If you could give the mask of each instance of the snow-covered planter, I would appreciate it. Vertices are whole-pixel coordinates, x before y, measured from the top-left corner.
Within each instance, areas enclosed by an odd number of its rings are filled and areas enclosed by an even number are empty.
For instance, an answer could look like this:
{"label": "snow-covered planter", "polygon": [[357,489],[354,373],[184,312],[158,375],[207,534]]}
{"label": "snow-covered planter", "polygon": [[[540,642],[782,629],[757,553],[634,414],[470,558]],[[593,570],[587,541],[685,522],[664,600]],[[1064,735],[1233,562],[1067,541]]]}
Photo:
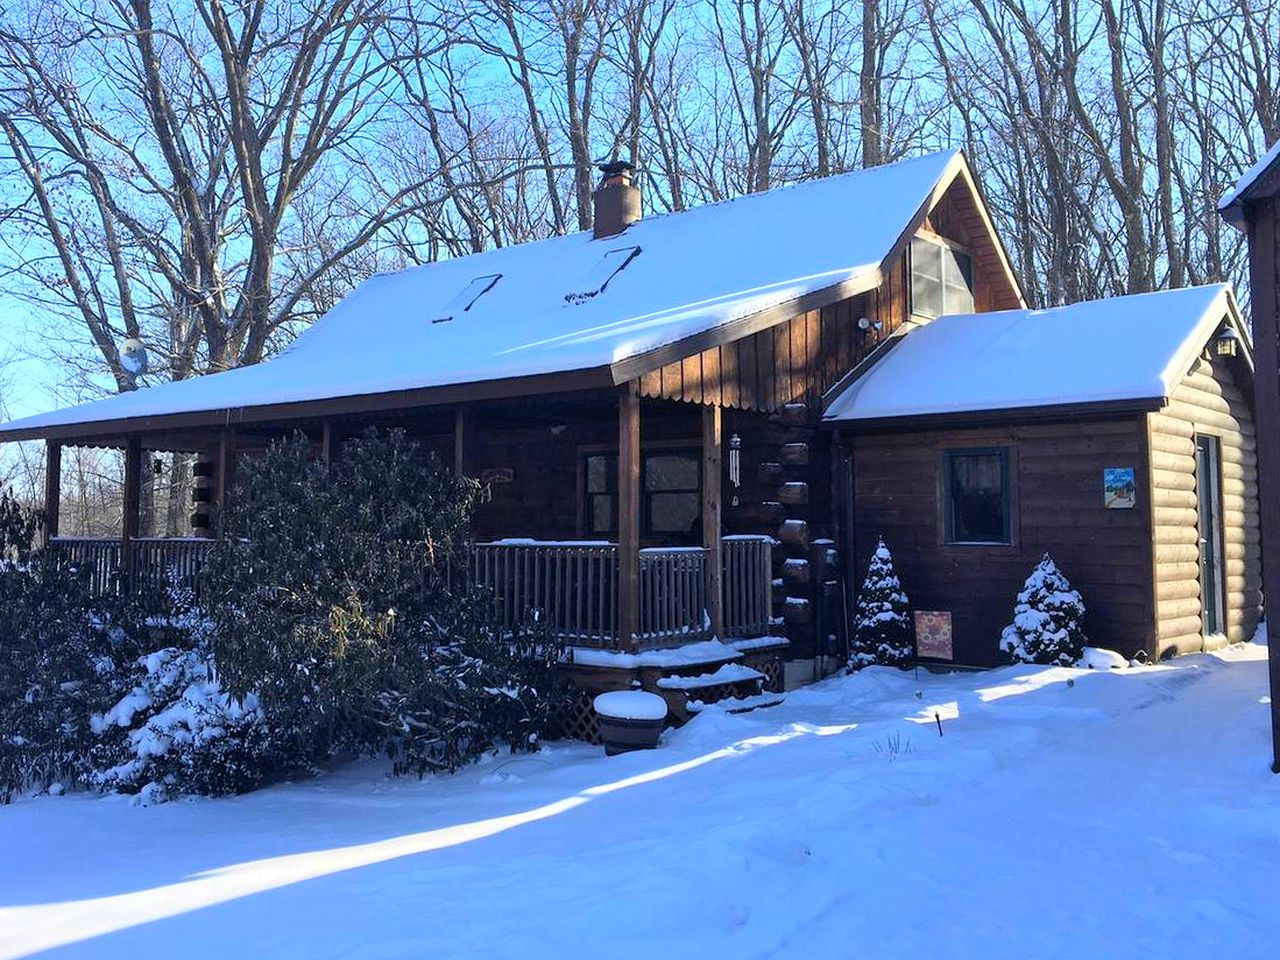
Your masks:
{"label": "snow-covered planter", "polygon": [[667,715],[667,702],[660,695],[639,691],[612,691],[598,695],[593,702],[606,755],[610,756],[639,749],[652,749],[656,747]]}
{"label": "snow-covered planter", "polygon": [[1000,643],[1002,649],[1016,661],[1061,666],[1073,666],[1082,658],[1086,640],[1083,628],[1085,608],[1082,598],[1046,552],[1026,581],[1017,598],[1013,620],[1003,631]]}

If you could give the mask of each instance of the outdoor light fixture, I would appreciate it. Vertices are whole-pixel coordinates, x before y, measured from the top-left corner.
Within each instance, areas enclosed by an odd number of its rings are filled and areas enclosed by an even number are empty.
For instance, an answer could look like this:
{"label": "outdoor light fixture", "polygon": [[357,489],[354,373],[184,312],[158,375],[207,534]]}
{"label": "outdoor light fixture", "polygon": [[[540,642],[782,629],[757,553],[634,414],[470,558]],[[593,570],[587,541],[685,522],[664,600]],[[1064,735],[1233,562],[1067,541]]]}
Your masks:
{"label": "outdoor light fixture", "polygon": [[[736,492],[741,485],[741,438],[736,432],[729,437],[729,479]],[[739,506],[739,499],[736,493],[731,498],[731,506]]]}
{"label": "outdoor light fixture", "polygon": [[858,329],[863,333],[866,334],[873,330],[878,332],[882,327],[881,321],[877,320],[874,321],[863,315],[857,322]]}
{"label": "outdoor light fixture", "polygon": [[1217,337],[1215,343],[1217,357],[1237,357],[1239,342],[1234,330],[1227,326]]}

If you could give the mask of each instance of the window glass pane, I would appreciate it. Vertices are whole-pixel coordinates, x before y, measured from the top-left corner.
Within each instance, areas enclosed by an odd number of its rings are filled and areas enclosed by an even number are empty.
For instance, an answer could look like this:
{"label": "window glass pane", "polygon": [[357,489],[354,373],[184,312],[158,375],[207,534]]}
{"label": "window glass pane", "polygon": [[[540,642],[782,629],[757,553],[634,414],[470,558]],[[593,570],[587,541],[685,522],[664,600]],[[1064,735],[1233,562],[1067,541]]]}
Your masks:
{"label": "window glass pane", "polygon": [[687,493],[654,493],[649,496],[649,531],[656,534],[697,534],[701,530],[695,530],[695,525],[700,524],[700,495],[696,491]]}
{"label": "window glass pane", "polygon": [[616,473],[612,457],[605,455],[593,455],[586,458],[586,472],[587,492],[592,493],[603,493],[612,491]]}
{"label": "window glass pane", "polygon": [[615,512],[615,497],[611,495],[602,495],[598,494],[588,497],[588,509],[589,531],[594,534],[609,534],[617,527],[614,520]]}
{"label": "window glass pane", "polygon": [[697,491],[699,487],[699,464],[697,458],[686,454],[655,454],[647,457],[645,463],[645,489],[649,491]]}
{"label": "window glass pane", "polygon": [[974,308],[971,257],[967,254],[955,251],[948,247],[943,247],[944,267],[944,309],[947,314],[972,313]]}
{"label": "window glass pane", "polygon": [[1007,525],[1008,501],[1005,485],[1005,454],[1002,450],[977,453],[950,454],[948,459],[950,531],[949,539],[954,542],[987,543],[1008,542]]}
{"label": "window glass pane", "polygon": [[942,246],[924,238],[916,238],[912,240],[911,255],[911,310],[916,315],[935,318],[944,312]]}

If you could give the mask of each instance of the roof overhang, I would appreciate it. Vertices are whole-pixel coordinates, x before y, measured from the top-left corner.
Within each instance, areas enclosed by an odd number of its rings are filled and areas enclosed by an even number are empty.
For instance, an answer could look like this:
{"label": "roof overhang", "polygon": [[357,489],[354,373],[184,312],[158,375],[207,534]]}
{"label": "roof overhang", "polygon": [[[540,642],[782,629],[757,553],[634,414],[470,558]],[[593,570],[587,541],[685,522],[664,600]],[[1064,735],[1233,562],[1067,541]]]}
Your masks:
{"label": "roof overhang", "polygon": [[957,151],[929,193],[878,265],[854,277],[607,366],[502,379],[440,385],[382,393],[360,394],[273,404],[250,404],[213,409],[12,429],[0,425],[0,442],[40,439],[97,442],[131,435],[226,427],[258,423],[295,421],[355,414],[591,389],[624,384],[673,362],[771,328],[805,312],[820,309],[879,288],[931,213],[954,183],[962,183],[972,195],[979,216],[992,241],[997,264],[1021,306],[1026,302],[1006,249],[995,230],[985,201],[964,153]]}
{"label": "roof overhang", "polygon": [[396,391],[264,405],[250,405],[207,410],[7,430],[0,426],[0,442],[40,439],[91,443],[138,434],[155,434],[195,429],[228,428],[244,425],[310,420],[364,413],[381,413],[417,407],[514,398],[612,387],[614,383],[607,366],[590,369]]}
{"label": "roof overhang", "polygon": [[905,432],[947,428],[978,427],[1105,419],[1141,414],[1162,409],[1169,402],[1164,396],[1080,403],[943,412],[850,420],[823,420],[823,425],[829,429],[852,434],[867,432]]}
{"label": "roof overhang", "polygon": [[1219,212],[1225,221],[1240,230],[1245,230],[1250,219],[1249,210],[1251,204],[1280,196],[1280,142],[1259,161],[1258,166],[1245,174],[1238,185],[1220,206]]}

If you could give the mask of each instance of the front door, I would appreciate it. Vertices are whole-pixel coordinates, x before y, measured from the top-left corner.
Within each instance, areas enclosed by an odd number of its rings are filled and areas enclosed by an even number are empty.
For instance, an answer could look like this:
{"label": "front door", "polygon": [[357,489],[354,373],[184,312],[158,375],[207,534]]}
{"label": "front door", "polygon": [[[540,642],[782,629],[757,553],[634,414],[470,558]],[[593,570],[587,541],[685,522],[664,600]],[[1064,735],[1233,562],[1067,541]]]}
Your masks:
{"label": "front door", "polygon": [[1198,497],[1200,570],[1203,633],[1206,637],[1225,633],[1224,619],[1221,517],[1221,477],[1220,442],[1217,437],[1200,435],[1196,439],[1196,477]]}

